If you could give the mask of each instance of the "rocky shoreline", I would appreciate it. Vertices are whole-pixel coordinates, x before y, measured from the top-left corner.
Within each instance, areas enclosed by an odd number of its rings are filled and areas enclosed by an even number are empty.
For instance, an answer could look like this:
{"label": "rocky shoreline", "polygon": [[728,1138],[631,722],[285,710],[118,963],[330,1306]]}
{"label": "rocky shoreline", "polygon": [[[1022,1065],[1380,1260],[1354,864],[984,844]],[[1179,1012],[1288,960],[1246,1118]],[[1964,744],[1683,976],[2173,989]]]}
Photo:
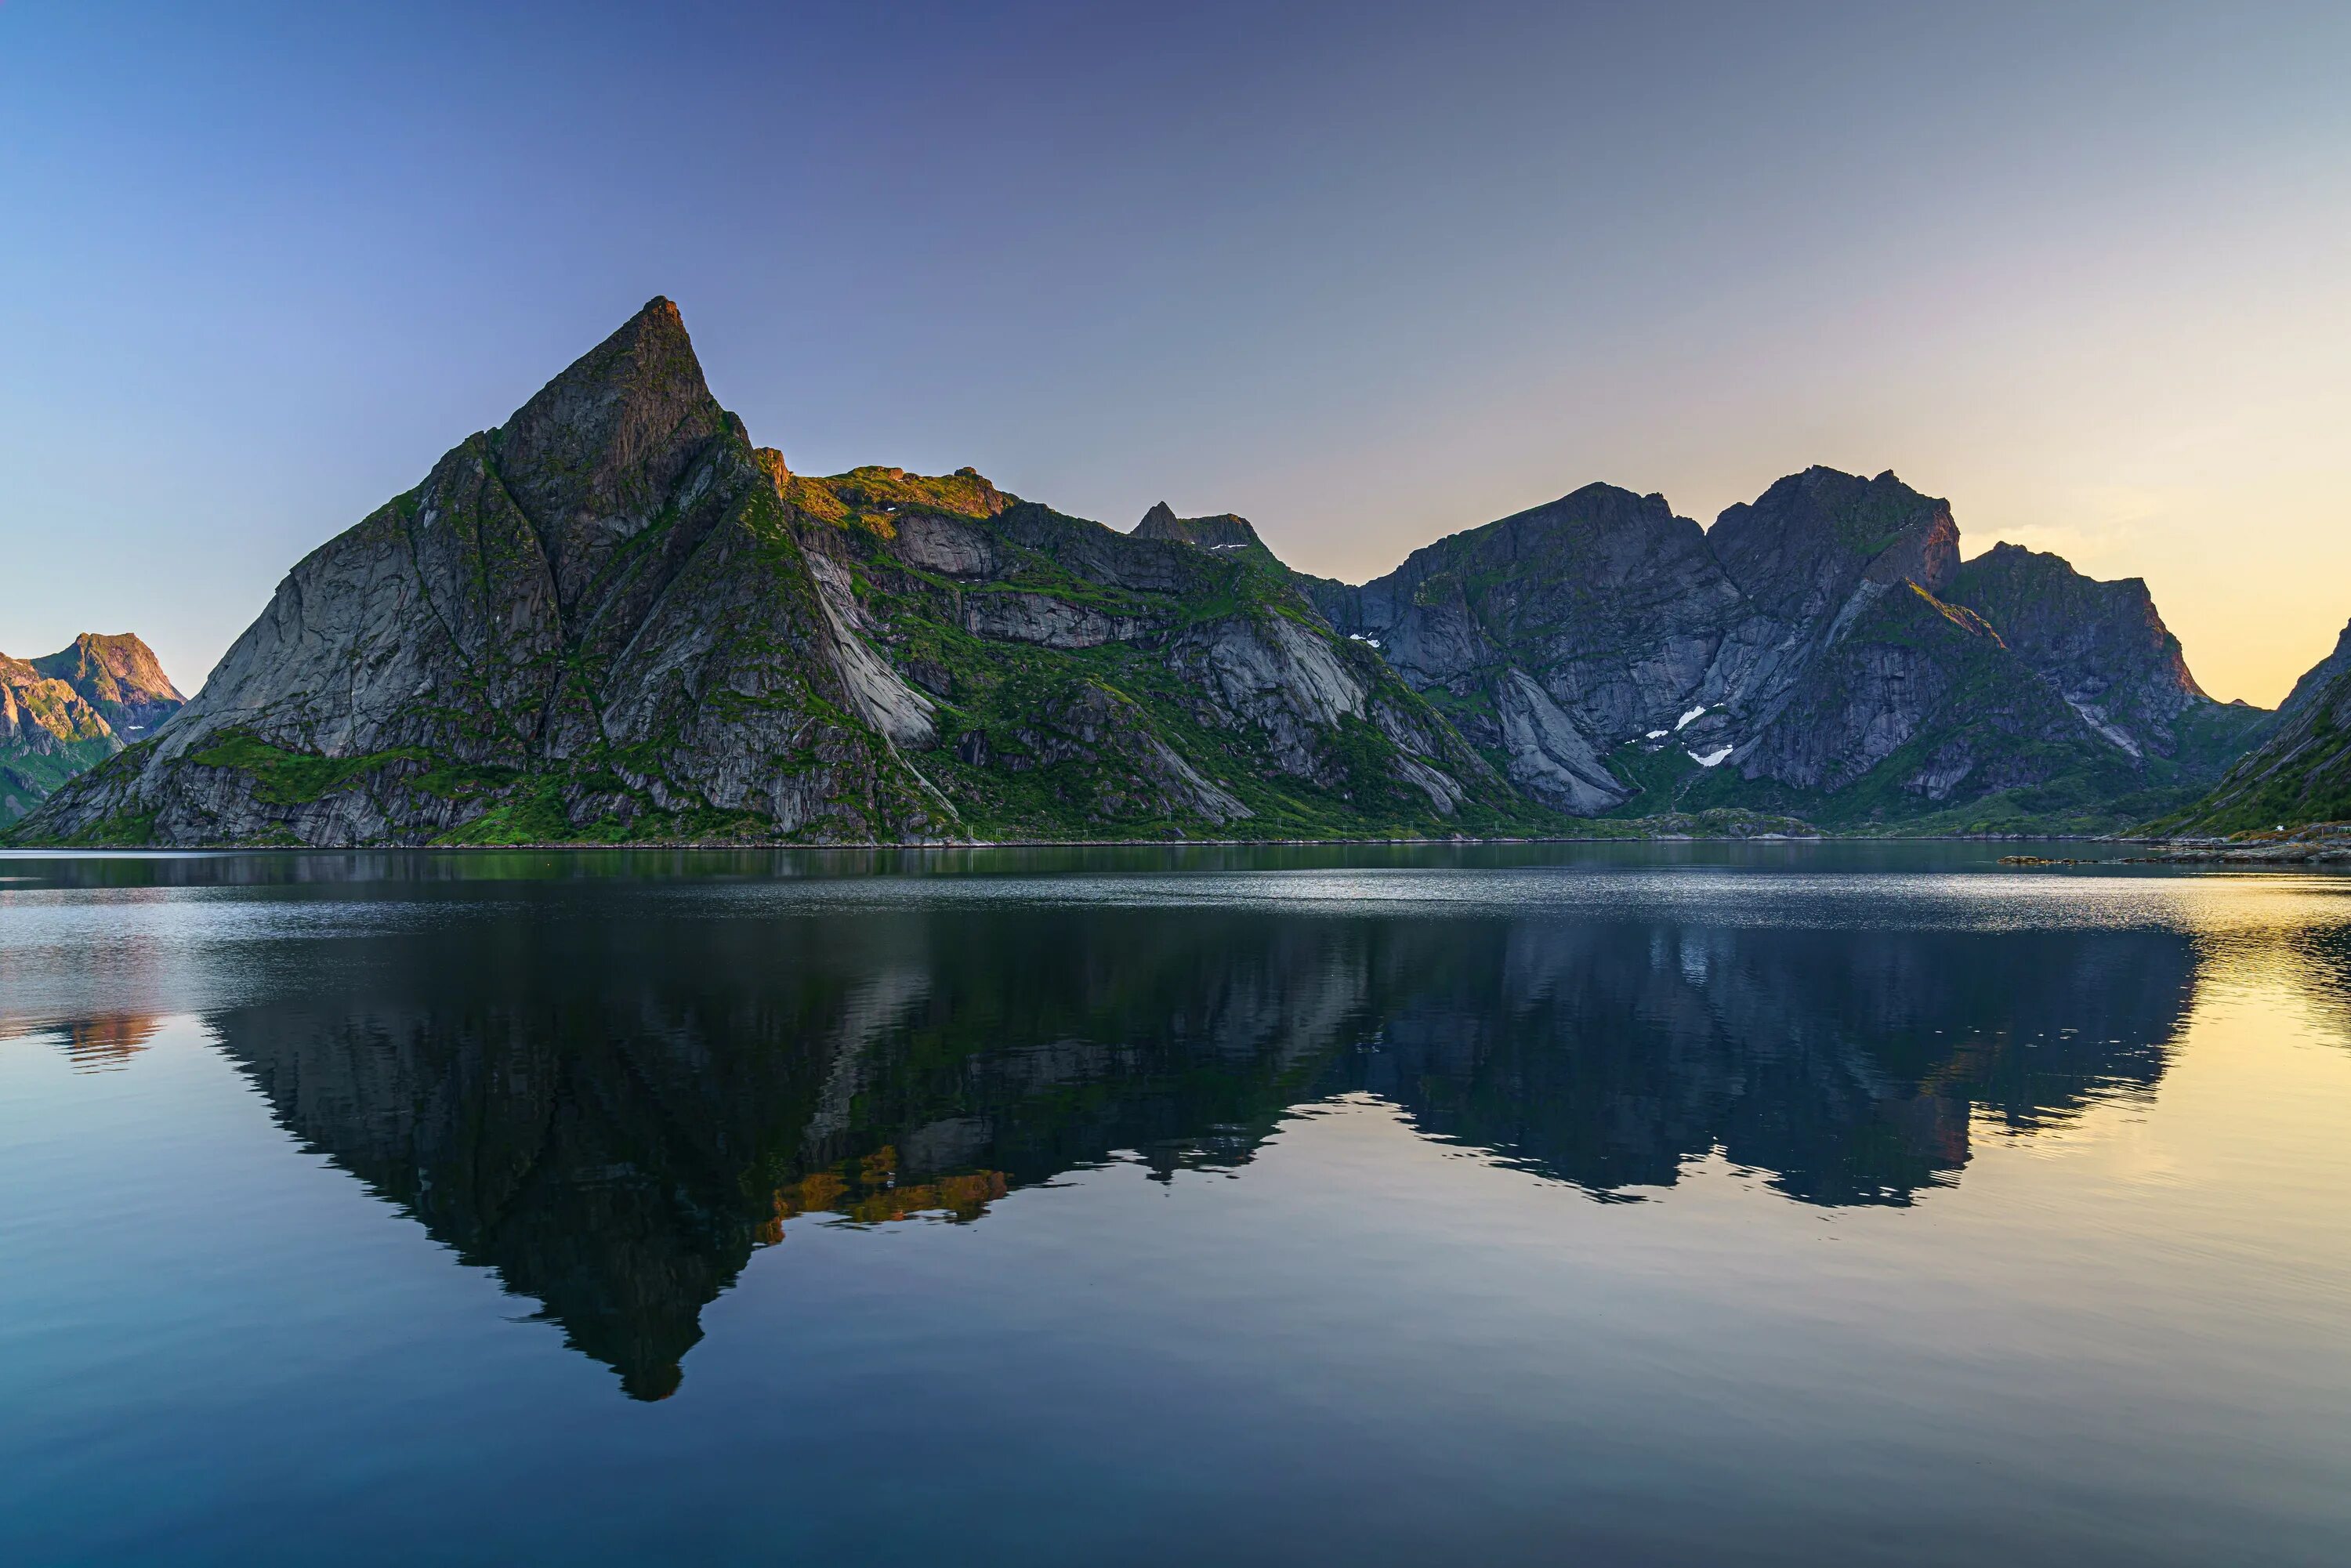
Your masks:
{"label": "rocky shoreline", "polygon": [[2229,840],[2176,841],[2156,859],[2165,863],[2245,865],[2297,865],[2351,862],[2351,822],[2328,822],[2269,832],[2240,834]]}

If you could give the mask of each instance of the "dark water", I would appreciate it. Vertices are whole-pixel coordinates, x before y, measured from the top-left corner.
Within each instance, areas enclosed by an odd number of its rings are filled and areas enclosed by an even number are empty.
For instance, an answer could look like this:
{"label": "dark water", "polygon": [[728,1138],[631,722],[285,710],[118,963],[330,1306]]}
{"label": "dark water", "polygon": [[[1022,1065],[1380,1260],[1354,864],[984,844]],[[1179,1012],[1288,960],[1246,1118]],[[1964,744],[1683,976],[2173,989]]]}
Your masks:
{"label": "dark water", "polygon": [[296,1562],[2344,1563],[2351,1552],[2351,881],[2096,866],[2016,873],[1975,845],[1076,852],[953,855],[0,858],[0,1562]]}

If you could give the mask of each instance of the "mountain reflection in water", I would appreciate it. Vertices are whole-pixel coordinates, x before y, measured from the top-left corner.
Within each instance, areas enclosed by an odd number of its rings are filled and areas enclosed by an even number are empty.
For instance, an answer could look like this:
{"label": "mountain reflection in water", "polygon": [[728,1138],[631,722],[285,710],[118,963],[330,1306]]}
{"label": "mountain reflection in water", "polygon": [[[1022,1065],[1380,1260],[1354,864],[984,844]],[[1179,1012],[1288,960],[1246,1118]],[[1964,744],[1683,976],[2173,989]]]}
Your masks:
{"label": "mountain reflection in water", "polygon": [[1420,1132],[1595,1198],[1625,1202],[1673,1186],[1683,1163],[1719,1151],[1792,1201],[1904,1205],[1966,1166],[1972,1123],[2029,1132],[2103,1095],[2151,1086],[2192,996],[2197,950],[2179,931],[1813,930],[1481,915],[1441,918],[1176,909],[947,907],[746,920],[670,918],[426,924],[326,946],[299,996],[211,1011],[213,1032],[287,1127],[559,1323],[573,1346],[613,1368],[632,1397],[657,1400],[676,1389],[704,1309],[796,1215],[819,1212],[872,1223],[925,1214],[971,1221],[1008,1191],[1132,1154],[1157,1174],[1242,1166],[1293,1106],[1344,1093],[1391,1101]]}

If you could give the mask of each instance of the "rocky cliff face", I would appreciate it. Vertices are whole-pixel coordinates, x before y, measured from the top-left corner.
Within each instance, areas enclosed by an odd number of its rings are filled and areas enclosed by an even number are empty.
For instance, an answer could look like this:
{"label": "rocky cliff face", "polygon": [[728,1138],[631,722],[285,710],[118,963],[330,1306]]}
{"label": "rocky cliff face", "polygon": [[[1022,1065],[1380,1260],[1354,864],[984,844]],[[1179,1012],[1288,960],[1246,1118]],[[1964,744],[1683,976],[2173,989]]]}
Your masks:
{"label": "rocky cliff face", "polygon": [[1410,683],[1430,693],[1468,737],[1495,757],[1514,784],[1557,810],[1590,816],[1626,801],[1634,791],[1609,768],[1605,753],[1616,739],[1672,725],[1690,692],[1702,688],[1741,612],[1741,600],[1694,522],[1673,516],[1663,498],[1593,484],[1551,504],[1425,547],[1391,574],[1357,589],[1317,583],[1311,591],[1333,625],[1378,650]]}
{"label": "rocky cliff face", "polygon": [[1194,518],[1178,518],[1165,502],[1155,505],[1137,524],[1132,535],[1138,538],[1178,542],[1214,551],[1226,551],[1266,549],[1249,520],[1230,513]]}
{"label": "rocky cliff face", "polygon": [[136,636],[85,633],[57,653],[28,661],[0,654],[0,828],[5,828],[30,811],[68,779],[120,751],[176,712],[184,701],[145,644]]}
{"label": "rocky cliff face", "polygon": [[1225,836],[1294,836],[1342,831],[1485,830],[1541,820],[1374,652],[1322,623],[1244,518],[1177,519],[1158,507],[1127,535],[1001,494],[970,470],[941,479],[872,468],[825,480],[790,476],[771,457],[832,614],[919,711],[905,743],[924,747],[922,766],[973,832],[988,837],[1120,836],[1207,831]]}
{"label": "rocky cliff face", "polygon": [[2205,798],[2157,825],[2165,831],[2199,835],[2297,828],[2306,824],[2351,820],[2351,625],[2346,625],[2332,653],[2297,683],[2262,742],[2237,762]]}
{"label": "rocky cliff face", "polygon": [[1490,829],[1539,819],[1379,657],[1322,623],[1243,520],[1151,518],[1131,536],[1003,495],[971,470],[936,478],[872,467],[826,480],[796,476],[711,397],[675,306],[658,298],[496,428],[459,444],[423,481],[299,563],[191,705],[160,736],[60,793],[26,833],[49,841],[313,844],[749,839],[842,841]]}

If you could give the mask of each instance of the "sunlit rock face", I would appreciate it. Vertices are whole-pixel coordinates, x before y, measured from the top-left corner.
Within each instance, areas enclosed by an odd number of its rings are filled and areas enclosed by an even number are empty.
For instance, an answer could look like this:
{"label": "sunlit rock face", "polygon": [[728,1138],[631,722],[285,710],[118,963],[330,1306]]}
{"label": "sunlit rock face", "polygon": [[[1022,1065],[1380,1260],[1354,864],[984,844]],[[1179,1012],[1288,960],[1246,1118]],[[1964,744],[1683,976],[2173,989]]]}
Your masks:
{"label": "sunlit rock face", "polygon": [[2195,954],[2176,933],[1817,932],[1641,922],[1272,916],[1229,910],[1012,908],[689,922],[611,908],[580,921],[558,894],[527,922],[386,932],[332,959],[298,998],[214,1012],[207,1026],[287,1128],[539,1309],[638,1399],[674,1391],[709,1301],[797,1223],[980,1222],[1007,1195],[1116,1159],[1160,1176],[1247,1167],[1293,1106],[1365,1092],[1395,1103],[1426,1134],[1562,1185],[1561,1202],[1666,1197],[1687,1163],[1720,1152],[1795,1201],[1899,1205],[1962,1176],[1973,1125],[2025,1136],[2097,1094],[2154,1082],[2188,1002]]}
{"label": "sunlit rock face", "polygon": [[141,740],[179,710],[185,700],[164,674],[154,654],[137,636],[84,633],[65,650],[29,661],[0,654],[0,830],[29,813],[68,779]]}

